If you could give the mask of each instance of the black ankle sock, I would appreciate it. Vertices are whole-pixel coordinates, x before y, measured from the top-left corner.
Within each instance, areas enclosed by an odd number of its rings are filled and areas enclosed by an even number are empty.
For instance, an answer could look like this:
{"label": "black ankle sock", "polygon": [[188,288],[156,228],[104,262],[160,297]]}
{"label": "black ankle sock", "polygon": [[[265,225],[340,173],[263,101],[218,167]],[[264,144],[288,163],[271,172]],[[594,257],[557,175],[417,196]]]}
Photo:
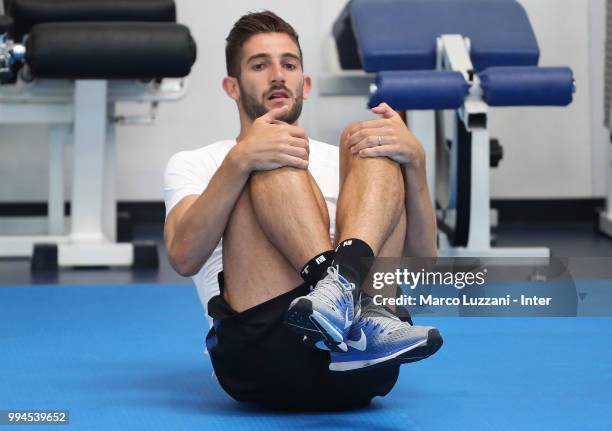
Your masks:
{"label": "black ankle sock", "polygon": [[300,272],[300,274],[304,280],[306,282],[313,286],[316,285],[323,276],[331,264],[334,254],[334,250],[329,250],[317,255],[307,262]]}
{"label": "black ankle sock", "polygon": [[340,274],[350,282],[355,284],[358,291],[369,271],[372,263],[371,261],[374,256],[374,252],[367,243],[359,239],[353,238],[342,241],[336,249],[332,265],[338,265]]}

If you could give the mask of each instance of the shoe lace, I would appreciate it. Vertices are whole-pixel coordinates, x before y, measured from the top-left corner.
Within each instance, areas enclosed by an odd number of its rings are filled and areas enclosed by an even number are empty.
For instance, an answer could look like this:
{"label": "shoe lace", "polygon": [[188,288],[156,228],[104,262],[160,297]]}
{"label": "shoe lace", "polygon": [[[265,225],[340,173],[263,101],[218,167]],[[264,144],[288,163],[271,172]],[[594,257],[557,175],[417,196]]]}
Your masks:
{"label": "shoe lace", "polygon": [[323,302],[335,309],[342,300],[343,296],[346,292],[351,292],[355,290],[355,285],[345,280],[346,282],[341,281],[337,266],[331,266],[327,268],[328,276],[319,281],[311,294],[319,299]]}

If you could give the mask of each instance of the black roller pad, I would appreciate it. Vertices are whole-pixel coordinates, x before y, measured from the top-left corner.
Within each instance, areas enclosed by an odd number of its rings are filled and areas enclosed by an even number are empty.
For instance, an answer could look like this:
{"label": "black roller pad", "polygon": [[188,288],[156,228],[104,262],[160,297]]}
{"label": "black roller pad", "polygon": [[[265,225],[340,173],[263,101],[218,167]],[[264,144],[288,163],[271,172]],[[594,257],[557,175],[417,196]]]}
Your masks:
{"label": "black roller pad", "polygon": [[132,23],[111,22],[107,23],[54,23],[40,24],[33,27],[26,44],[27,55],[26,60],[35,78],[67,79],[140,79],[174,77],[183,77],[188,75],[196,58],[196,45],[187,27],[173,23]]}
{"label": "black roller pad", "polygon": [[12,16],[15,20],[15,38],[20,41],[22,36],[30,31],[31,27],[37,24],[48,22],[106,21],[174,22],[176,18],[176,12],[174,0],[5,0],[5,13]]}

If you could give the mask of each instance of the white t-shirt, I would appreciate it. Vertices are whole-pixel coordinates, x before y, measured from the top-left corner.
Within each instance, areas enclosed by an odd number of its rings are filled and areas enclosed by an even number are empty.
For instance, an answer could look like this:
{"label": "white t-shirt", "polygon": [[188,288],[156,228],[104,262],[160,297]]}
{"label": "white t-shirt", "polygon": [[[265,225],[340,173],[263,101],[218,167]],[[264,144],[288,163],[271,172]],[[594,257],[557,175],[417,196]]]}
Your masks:
{"label": "white t-shirt", "polygon": [[[200,195],[206,188],[212,177],[221,164],[230,149],[236,144],[236,140],[225,140],[191,151],[182,151],[171,157],[166,167],[164,185],[164,195],[166,210],[166,217],[175,205],[188,195]],[[338,147],[317,141],[309,139],[310,154],[309,159],[309,170],[320,188],[325,199],[330,217],[330,236],[333,241],[333,234],[335,230],[335,218],[336,206],[339,190],[339,152]],[[192,277],[210,324],[211,320],[207,312],[207,303],[214,296],[219,294],[217,275],[223,268],[222,255],[222,239],[198,273]]]}

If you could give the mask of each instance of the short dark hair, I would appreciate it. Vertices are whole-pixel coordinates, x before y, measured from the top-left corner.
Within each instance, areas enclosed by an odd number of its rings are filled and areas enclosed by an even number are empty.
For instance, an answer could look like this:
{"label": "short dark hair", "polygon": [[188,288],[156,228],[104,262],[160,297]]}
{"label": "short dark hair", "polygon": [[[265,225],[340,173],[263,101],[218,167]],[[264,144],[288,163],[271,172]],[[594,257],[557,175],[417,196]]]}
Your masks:
{"label": "short dark hair", "polygon": [[300,63],[303,68],[302,51],[299,42],[298,34],[292,26],[272,12],[267,10],[260,12],[252,12],[242,16],[234,25],[226,39],[226,46],[225,50],[226,58],[226,66],[228,75],[236,78],[240,78],[240,61],[241,49],[248,39],[254,35],[264,33],[285,33],[295,42],[298,47],[300,59]]}

